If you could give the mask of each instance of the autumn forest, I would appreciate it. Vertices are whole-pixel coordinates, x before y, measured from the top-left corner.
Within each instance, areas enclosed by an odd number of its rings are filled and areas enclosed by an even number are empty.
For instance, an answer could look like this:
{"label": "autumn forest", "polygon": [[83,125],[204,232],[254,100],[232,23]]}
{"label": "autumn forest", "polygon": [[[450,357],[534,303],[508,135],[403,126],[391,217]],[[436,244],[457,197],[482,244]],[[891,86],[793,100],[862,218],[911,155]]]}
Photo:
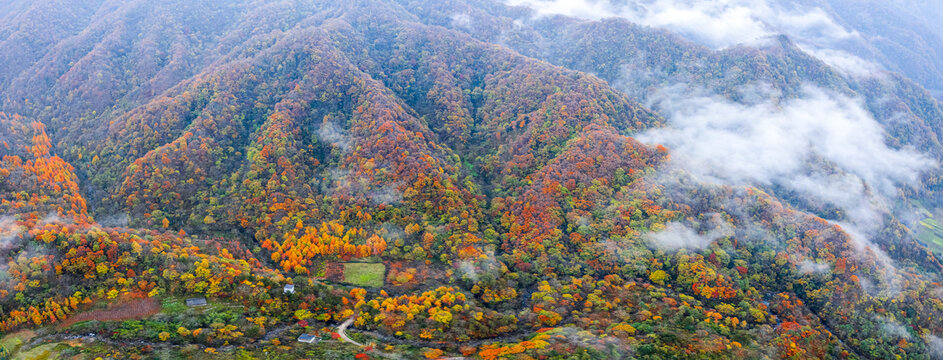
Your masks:
{"label": "autumn forest", "polygon": [[384,359],[388,358],[555,359],[943,359],[943,106],[921,79],[882,69],[861,75],[816,56],[801,39],[775,35],[759,43],[720,47],[626,18],[549,14],[512,0],[373,0],[339,1],[14,0],[0,6],[0,312],[0,358],[129,359]]}

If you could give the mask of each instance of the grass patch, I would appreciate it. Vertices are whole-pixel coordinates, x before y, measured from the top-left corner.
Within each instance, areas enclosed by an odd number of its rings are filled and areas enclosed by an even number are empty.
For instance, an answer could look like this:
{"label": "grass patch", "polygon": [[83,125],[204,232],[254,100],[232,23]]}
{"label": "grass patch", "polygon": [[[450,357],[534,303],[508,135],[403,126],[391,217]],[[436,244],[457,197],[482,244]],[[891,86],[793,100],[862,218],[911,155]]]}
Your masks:
{"label": "grass patch", "polygon": [[377,287],[381,287],[384,285],[385,265],[381,263],[344,263],[344,281],[348,283],[360,286]]}
{"label": "grass patch", "polygon": [[39,360],[44,359],[53,359],[57,358],[60,351],[61,350],[56,348],[61,344],[57,343],[52,343],[39,346],[29,350],[29,351],[17,353],[12,359],[17,360],[24,359],[22,360],[31,359]]}
{"label": "grass patch", "polygon": [[0,342],[0,349],[2,349],[6,352],[2,355],[8,355],[13,354],[26,342],[32,339],[36,335],[31,331],[25,330],[16,333],[5,335]]}
{"label": "grass patch", "polygon": [[161,300],[161,312],[172,315],[177,314],[183,313],[187,312],[188,307],[187,307],[183,298],[179,297],[167,297]]}
{"label": "grass patch", "polygon": [[929,218],[921,221],[917,236],[920,241],[926,244],[938,253],[943,253],[943,226],[938,222],[933,219]]}
{"label": "grass patch", "polygon": [[920,201],[912,200],[911,203],[924,218],[913,230],[916,232],[918,240],[930,248],[934,253],[943,254],[943,226],[940,219],[935,218],[934,216]]}

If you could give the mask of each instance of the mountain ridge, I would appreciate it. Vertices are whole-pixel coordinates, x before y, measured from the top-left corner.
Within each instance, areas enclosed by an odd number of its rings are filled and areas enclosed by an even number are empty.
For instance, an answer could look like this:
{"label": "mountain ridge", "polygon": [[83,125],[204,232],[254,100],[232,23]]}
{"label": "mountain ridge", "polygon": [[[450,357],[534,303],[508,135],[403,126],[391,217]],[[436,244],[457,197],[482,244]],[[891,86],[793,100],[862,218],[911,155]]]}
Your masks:
{"label": "mountain ridge", "polygon": [[[787,37],[775,37],[770,45],[713,51],[671,34],[618,20],[586,21],[558,16],[532,19],[529,10],[490,1],[375,1],[337,4],[317,1],[232,3],[222,8],[199,2],[42,2],[18,9],[17,24],[29,24],[33,15],[54,16],[67,26],[43,28],[45,50],[28,49],[14,23],[0,30],[0,53],[40,54],[24,60],[0,57],[1,127],[0,194],[4,243],[11,246],[0,302],[3,331],[51,324],[93,305],[135,296],[163,299],[162,318],[145,320],[147,329],[123,322],[111,337],[199,345],[208,355],[236,343],[254,356],[270,350],[286,356],[382,356],[378,351],[343,345],[338,349],[281,347],[263,334],[284,326],[292,336],[351,318],[355,326],[401,342],[392,350],[410,356],[456,353],[483,358],[566,357],[576,352],[594,358],[737,357],[831,358],[929,357],[943,330],[936,322],[941,265],[936,254],[918,239],[911,212],[941,207],[939,168],[928,168],[914,184],[898,184],[890,195],[861,179],[862,197],[881,224],[865,229],[850,205],[813,197],[782,184],[723,184],[701,177],[673,148],[637,140],[678,125],[668,102],[652,101],[652,93],[676,82],[717,95],[702,97],[729,107],[786,109],[813,84],[840,101],[854,96],[885,136],[879,151],[919,149],[937,161],[943,158],[943,111],[925,89],[898,75],[852,78],[805,53]],[[187,313],[173,306],[174,297],[204,296],[235,307],[224,315]],[[855,175],[837,159],[815,153],[798,170],[832,179]],[[378,289],[350,280],[347,266],[382,263]],[[764,83],[771,89],[747,94],[744,85]],[[296,284],[298,294],[283,293],[283,284]],[[59,277],[66,286],[46,286]]]}

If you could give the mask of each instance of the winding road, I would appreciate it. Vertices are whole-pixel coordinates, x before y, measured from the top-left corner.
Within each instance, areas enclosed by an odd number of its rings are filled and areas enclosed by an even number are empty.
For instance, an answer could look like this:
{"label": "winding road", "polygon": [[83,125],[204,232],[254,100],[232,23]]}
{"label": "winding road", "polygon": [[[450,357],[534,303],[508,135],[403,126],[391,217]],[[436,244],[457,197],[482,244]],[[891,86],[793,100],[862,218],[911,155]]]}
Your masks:
{"label": "winding road", "polygon": [[357,316],[357,313],[349,318],[337,327],[337,332],[342,340],[360,347],[364,347],[365,345],[359,343],[349,338],[346,333],[346,329],[352,324]]}

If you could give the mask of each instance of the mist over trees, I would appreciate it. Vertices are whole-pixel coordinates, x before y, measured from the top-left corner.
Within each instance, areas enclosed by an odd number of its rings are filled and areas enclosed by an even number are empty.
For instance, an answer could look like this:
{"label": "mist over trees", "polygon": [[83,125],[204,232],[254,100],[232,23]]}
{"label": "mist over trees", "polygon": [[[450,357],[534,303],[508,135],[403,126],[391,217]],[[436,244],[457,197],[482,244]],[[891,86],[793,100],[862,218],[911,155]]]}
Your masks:
{"label": "mist over trees", "polygon": [[[111,357],[300,358],[466,357],[488,359],[547,358],[934,358],[942,354],[943,198],[943,112],[937,99],[943,76],[937,76],[935,5],[921,2],[922,14],[895,2],[870,3],[859,13],[844,1],[641,1],[520,0],[194,1],[14,1],[0,3],[0,325],[6,353],[29,354],[46,341],[64,354]],[[187,307],[187,299],[203,299],[207,307]],[[320,342],[296,342],[305,333]]]}

